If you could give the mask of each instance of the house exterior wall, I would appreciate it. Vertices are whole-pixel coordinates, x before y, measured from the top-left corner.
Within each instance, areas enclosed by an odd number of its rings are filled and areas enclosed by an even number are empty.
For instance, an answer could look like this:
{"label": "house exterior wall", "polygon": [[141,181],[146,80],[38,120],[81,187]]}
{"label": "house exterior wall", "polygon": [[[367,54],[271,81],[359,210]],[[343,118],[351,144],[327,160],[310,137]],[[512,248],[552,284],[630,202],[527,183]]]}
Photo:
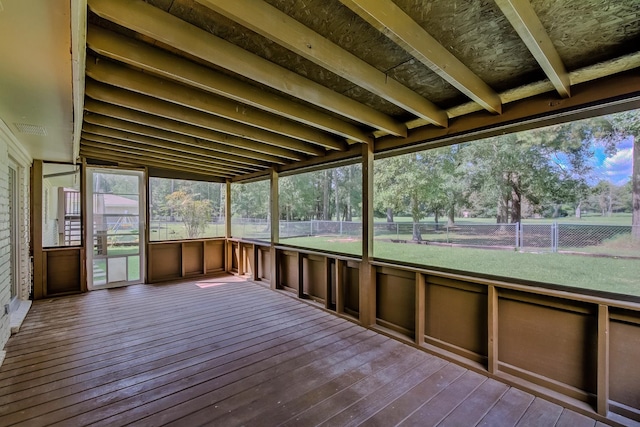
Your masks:
{"label": "house exterior wall", "polygon": [[3,357],[3,349],[11,333],[10,318],[5,308],[11,299],[11,252],[13,243],[10,238],[9,195],[9,164],[15,168],[18,193],[17,198],[17,208],[18,223],[15,231],[17,238],[17,247],[16,278],[18,282],[18,299],[25,301],[29,299],[31,286],[31,268],[29,256],[29,238],[30,226],[29,222],[30,186],[29,174],[31,162],[31,158],[4,124],[0,120],[0,353],[0,364]]}

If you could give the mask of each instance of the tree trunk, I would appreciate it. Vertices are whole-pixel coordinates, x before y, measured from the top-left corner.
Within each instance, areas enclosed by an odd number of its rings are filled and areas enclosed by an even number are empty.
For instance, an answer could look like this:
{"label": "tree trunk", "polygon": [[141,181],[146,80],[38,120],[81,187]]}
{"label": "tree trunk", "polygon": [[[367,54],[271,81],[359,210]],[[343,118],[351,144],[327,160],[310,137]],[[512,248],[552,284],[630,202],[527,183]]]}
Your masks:
{"label": "tree trunk", "polygon": [[329,213],[330,188],[331,181],[329,171],[325,169],[323,179],[323,201],[322,220],[330,220]]}
{"label": "tree trunk", "polygon": [[636,134],[633,138],[633,144],[632,159],[633,163],[632,182],[632,223],[633,229],[632,234],[635,241],[640,241],[640,142]]}
{"label": "tree trunk", "polygon": [[508,222],[508,207],[509,197],[510,196],[506,195],[498,198],[498,202],[497,209],[497,214],[496,218],[498,224],[503,224]]}
{"label": "tree trunk", "polygon": [[340,221],[339,199],[338,184],[338,174],[337,169],[334,169],[333,173],[334,177],[335,193],[335,209],[336,221]]}
{"label": "tree trunk", "polygon": [[413,222],[412,240],[417,242],[421,242],[422,240],[419,222],[420,220],[420,212],[418,200],[416,195],[412,195],[411,200],[411,210]]}
{"label": "tree trunk", "polygon": [[452,204],[449,208],[448,211],[448,220],[447,225],[450,227],[454,225],[455,223],[455,205]]}
{"label": "tree trunk", "polygon": [[388,230],[394,230],[396,229],[393,223],[394,223],[394,219],[393,210],[392,208],[387,208],[386,211],[386,220],[388,224],[387,227]]}
{"label": "tree trunk", "polygon": [[579,219],[581,219],[581,203],[583,202],[579,201],[577,206],[575,210],[575,217]]}
{"label": "tree trunk", "polygon": [[521,221],[521,208],[522,204],[521,199],[521,195],[518,191],[514,189],[512,193],[511,202],[511,223],[517,223]]}

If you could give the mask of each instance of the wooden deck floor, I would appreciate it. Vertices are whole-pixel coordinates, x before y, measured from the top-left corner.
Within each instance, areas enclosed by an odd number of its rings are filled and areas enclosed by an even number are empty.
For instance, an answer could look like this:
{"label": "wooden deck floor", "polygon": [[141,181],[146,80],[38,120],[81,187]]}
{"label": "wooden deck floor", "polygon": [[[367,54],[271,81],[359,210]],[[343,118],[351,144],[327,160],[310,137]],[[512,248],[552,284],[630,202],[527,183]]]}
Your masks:
{"label": "wooden deck floor", "polygon": [[259,285],[231,277],[205,281],[155,286],[140,285],[36,302],[20,332],[9,340],[7,357],[0,371],[0,425],[46,425],[159,426],[236,425],[259,426],[363,425],[372,426],[411,425],[474,426],[596,426],[596,422],[588,418],[398,342]]}

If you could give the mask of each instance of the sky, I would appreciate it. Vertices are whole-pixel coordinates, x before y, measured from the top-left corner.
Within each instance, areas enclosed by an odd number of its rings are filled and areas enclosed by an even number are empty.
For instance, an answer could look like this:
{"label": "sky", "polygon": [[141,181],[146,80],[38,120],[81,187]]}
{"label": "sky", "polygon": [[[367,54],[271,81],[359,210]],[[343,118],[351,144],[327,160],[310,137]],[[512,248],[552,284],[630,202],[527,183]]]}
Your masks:
{"label": "sky", "polygon": [[617,152],[614,156],[607,157],[603,148],[597,147],[594,154],[593,163],[597,180],[607,180],[616,185],[624,185],[630,180],[632,172],[632,155],[633,141],[630,137],[617,144]]}

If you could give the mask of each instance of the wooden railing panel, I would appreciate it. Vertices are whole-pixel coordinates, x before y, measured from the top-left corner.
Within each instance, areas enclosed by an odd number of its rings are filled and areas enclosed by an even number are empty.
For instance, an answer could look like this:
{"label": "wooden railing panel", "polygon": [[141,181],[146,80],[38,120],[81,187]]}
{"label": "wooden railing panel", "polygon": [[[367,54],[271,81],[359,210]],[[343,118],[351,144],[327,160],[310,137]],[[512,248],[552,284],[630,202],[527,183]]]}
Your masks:
{"label": "wooden railing panel", "polygon": [[360,277],[358,265],[357,263],[349,262],[342,262],[343,295],[344,312],[351,315],[358,317],[359,313],[359,287],[360,289],[359,281]]}
{"label": "wooden railing panel", "polygon": [[619,310],[611,313],[610,328],[610,357],[609,380],[611,405],[613,410],[633,419],[640,421],[640,369],[638,369],[638,359],[640,355],[640,313]]}
{"label": "wooden railing panel", "polygon": [[83,254],[84,248],[80,247],[75,247],[71,248],[43,249],[43,271],[45,275],[43,284],[44,292],[44,296],[48,297],[62,294],[80,292],[82,291],[82,286]]}
{"label": "wooden railing panel", "polygon": [[154,242],[148,245],[147,258],[147,282],[152,283],[189,277],[202,277],[224,271],[225,261],[225,241],[221,239],[203,239],[199,240],[193,240],[162,242]]}
{"label": "wooden railing panel", "polygon": [[259,246],[257,250],[259,251],[258,256],[258,278],[265,281],[270,282],[271,278],[271,268],[270,247],[266,246]]}
{"label": "wooden railing panel", "polygon": [[148,246],[148,281],[152,283],[160,281],[177,279],[181,277],[182,273],[182,254],[180,242],[170,242],[172,243],[152,244]]}
{"label": "wooden railing panel", "polygon": [[313,299],[324,301],[326,300],[326,288],[327,278],[325,264],[325,259],[327,258],[313,255],[308,255],[303,257],[303,292],[309,297]]}
{"label": "wooden railing panel", "polygon": [[299,278],[298,259],[299,253],[291,251],[278,251],[279,279],[278,287],[298,292]]}
{"label": "wooden railing panel", "polygon": [[485,362],[488,353],[487,290],[485,286],[427,276],[427,283],[425,299],[425,341],[471,359],[477,362]]}
{"label": "wooden railing panel", "polygon": [[597,377],[597,307],[577,302],[554,299],[550,301],[548,297],[529,295],[512,292],[503,292],[499,300],[499,369],[508,373],[523,376],[528,380],[569,395],[574,398],[591,402],[590,395],[596,393]]}
{"label": "wooden railing panel", "polygon": [[209,240],[205,242],[205,250],[204,254],[205,258],[205,269],[207,274],[213,273],[220,272],[224,271],[225,265],[225,240]]}
{"label": "wooden railing panel", "polygon": [[378,268],[376,272],[376,320],[379,325],[393,330],[413,339],[415,330],[415,274],[400,269]]}
{"label": "wooden railing panel", "polygon": [[184,242],[182,245],[182,276],[201,275],[205,273],[204,268],[204,242],[198,241],[194,242]]}

